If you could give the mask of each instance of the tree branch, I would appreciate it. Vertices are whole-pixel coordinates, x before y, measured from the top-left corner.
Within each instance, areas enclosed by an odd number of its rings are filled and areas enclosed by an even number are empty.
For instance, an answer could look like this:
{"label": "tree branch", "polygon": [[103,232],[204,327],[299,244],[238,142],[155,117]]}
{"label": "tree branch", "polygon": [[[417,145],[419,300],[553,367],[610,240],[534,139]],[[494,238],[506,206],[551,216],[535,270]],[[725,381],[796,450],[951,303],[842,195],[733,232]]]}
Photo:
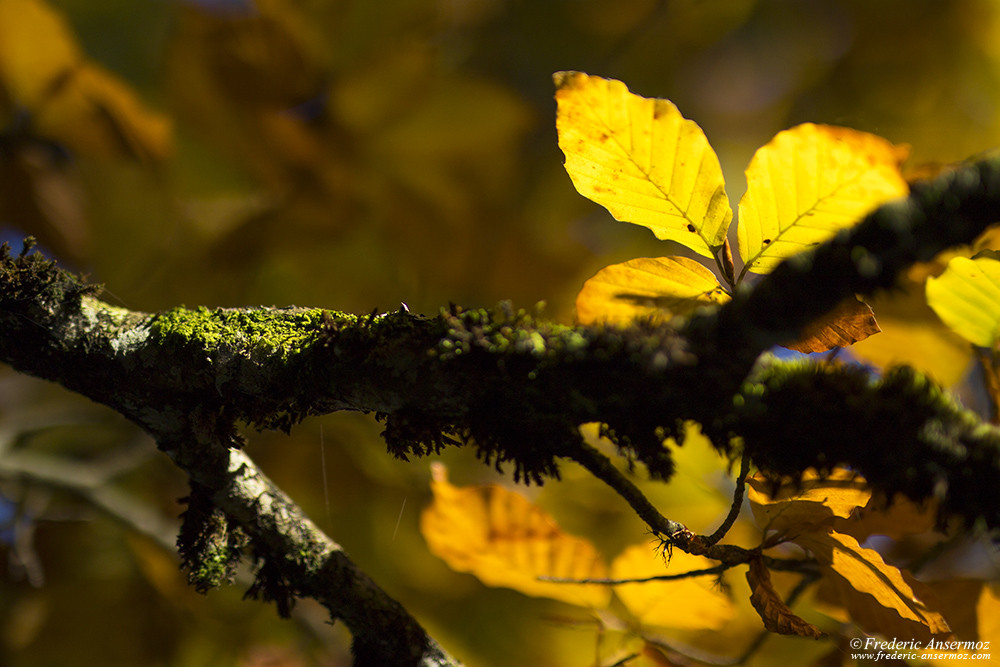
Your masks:
{"label": "tree branch", "polygon": [[[392,656],[392,664],[448,664],[450,660],[395,602],[383,594],[240,453],[235,424],[287,429],[306,416],[344,410],[374,411],[385,424],[384,437],[395,456],[422,455],[456,443],[474,446],[487,463],[514,465],[515,476],[533,482],[558,475],[558,458],[581,458],[579,424],[602,422],[621,450],[643,463],[653,477],[668,480],[674,469],[664,438],[682,433],[684,420],[696,420],[717,447],[732,455],[739,442],[758,468],[775,475],[798,474],[810,466],[854,465],[879,490],[942,499],[944,510],[1000,527],[1000,433],[956,407],[939,389],[911,370],[874,382],[857,371],[811,363],[754,365],[769,346],[795,339],[804,327],[850,295],[891,287],[900,271],[953,245],[970,242],[1000,215],[1000,159],[971,164],[914,189],[910,198],[883,207],[812,253],[793,257],[753,288],[739,291],[730,303],[676,326],[638,322],[626,328],[562,326],[503,305],[491,311],[450,308],[429,319],[402,311],[361,317],[317,309],[181,309],[152,315],[114,307],[95,298],[96,289],[36,254],[0,252],[0,359],[23,372],[49,379],[111,407],[143,427],[192,479],[192,503],[183,536],[191,537],[186,553],[238,557],[241,530],[261,565],[255,591],[284,606],[297,595],[315,596],[352,628],[358,662]],[[629,491],[627,498],[653,529],[681,548],[729,562],[747,555],[687,533]],[[593,473],[602,475],[603,467],[591,459]]]}

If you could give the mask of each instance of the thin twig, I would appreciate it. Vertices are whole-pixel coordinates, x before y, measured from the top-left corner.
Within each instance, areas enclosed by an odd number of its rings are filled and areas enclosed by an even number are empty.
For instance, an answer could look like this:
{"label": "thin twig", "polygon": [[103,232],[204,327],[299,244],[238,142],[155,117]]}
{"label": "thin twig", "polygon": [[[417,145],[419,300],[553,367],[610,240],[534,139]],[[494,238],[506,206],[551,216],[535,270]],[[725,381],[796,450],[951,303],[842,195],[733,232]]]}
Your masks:
{"label": "thin twig", "polygon": [[559,577],[539,576],[537,580],[555,583],[590,584],[617,585],[635,583],[646,583],[656,581],[666,581],[720,574],[724,572],[732,566],[726,564],[721,564],[713,567],[666,575],[658,575],[640,578],[625,578],[621,579],[607,578],[589,578],[579,579]]}
{"label": "thin twig", "polygon": [[749,472],[750,462],[749,454],[745,449],[741,459],[740,470],[736,482],[733,501],[729,512],[727,516],[720,526],[709,536],[703,539],[709,545],[714,545],[720,541],[726,534],[735,522],[741,511],[745,492],[745,486],[746,478]]}
{"label": "thin twig", "polygon": [[688,532],[684,525],[664,517],[635,485],[613,464],[608,457],[591,445],[581,441],[571,451],[570,457],[618,493],[647,524],[655,535],[672,537]]}

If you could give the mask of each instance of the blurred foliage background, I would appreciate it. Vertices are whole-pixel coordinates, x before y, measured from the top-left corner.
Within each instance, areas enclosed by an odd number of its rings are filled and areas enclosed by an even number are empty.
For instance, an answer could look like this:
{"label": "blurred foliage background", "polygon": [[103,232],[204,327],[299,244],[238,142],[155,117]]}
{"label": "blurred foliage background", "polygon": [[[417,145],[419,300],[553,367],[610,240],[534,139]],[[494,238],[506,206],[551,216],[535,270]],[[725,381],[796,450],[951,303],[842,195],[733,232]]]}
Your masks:
{"label": "blurred foliage background", "polygon": [[[550,316],[569,321],[576,292],[585,279],[610,262],[670,252],[645,229],[616,223],[573,190],[556,144],[551,73],[567,68],[619,79],[640,95],[666,97],[702,126],[720,156],[733,203],[743,194],[742,170],[755,150],[779,130],[807,121],[846,125],[912,145],[911,165],[956,161],[1000,144],[1000,3],[995,0],[553,0],[158,0],[0,0],[0,236],[15,245],[32,233],[48,253],[105,285],[107,301],[147,311],[180,305],[310,305],[364,313],[406,305],[430,315],[450,301],[468,306],[547,301]],[[240,600],[240,585],[199,596],[189,589],[170,549],[186,481],[142,436],[116,415],[57,388],[4,370],[0,374],[0,550],[10,565],[0,578],[0,665],[348,665],[347,635],[312,604],[302,602],[291,622],[279,621],[270,607]],[[290,436],[249,433],[251,455],[392,595],[403,602],[450,651],[472,665],[592,665],[596,650],[592,623],[551,602],[484,587],[469,575],[455,574],[428,553],[416,525],[428,497],[428,463],[390,460],[368,415],[337,415],[303,423]],[[646,536],[637,519],[611,494],[568,467],[566,483],[527,490],[569,529],[595,540],[610,556]],[[691,500],[718,480],[697,460],[686,484],[656,497],[670,517],[704,530],[714,521]],[[500,478],[460,450],[445,457],[458,485]]]}

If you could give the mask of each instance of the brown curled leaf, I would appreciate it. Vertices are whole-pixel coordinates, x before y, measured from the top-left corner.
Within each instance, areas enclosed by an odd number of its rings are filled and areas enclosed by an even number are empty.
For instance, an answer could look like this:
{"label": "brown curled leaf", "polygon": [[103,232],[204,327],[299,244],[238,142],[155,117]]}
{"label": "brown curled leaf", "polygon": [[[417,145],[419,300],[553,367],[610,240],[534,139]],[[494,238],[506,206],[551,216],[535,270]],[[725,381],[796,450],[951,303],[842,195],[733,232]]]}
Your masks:
{"label": "brown curled leaf", "polygon": [[772,585],[769,571],[759,557],[750,561],[746,577],[752,591],[751,603],[760,616],[766,629],[771,632],[787,635],[794,635],[819,639],[823,634],[820,629],[804,620],[793,612],[782,600]]}

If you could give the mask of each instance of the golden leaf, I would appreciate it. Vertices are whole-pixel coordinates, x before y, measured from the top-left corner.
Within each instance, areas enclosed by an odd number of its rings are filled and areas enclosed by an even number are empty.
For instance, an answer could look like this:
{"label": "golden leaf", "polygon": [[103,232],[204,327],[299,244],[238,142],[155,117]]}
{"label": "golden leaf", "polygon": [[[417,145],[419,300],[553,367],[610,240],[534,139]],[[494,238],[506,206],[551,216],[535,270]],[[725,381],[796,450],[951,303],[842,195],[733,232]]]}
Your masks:
{"label": "golden leaf", "polygon": [[[615,585],[615,593],[626,607],[643,626],[656,626],[691,629],[717,629],[735,616],[735,608],[731,600],[718,588],[714,575]],[[647,544],[630,546],[612,562],[612,579],[634,579],[700,570],[713,567],[716,563],[703,557],[691,555],[674,549],[665,566],[664,557],[656,550]]]}
{"label": "golden leaf", "polygon": [[852,618],[868,632],[876,632],[885,636],[914,638],[949,633],[949,627],[943,615],[928,603],[933,596],[930,589],[895,567],[886,563],[877,551],[860,546],[856,538],[828,529],[803,534],[795,538],[795,542],[810,551],[821,565],[825,576],[837,589]]}
{"label": "golden leaf", "polygon": [[576,299],[577,320],[583,324],[604,323],[627,324],[635,318],[644,316],[665,317],[688,314],[699,307],[727,302],[730,298],[712,272],[696,261],[682,257],[638,258],[603,268],[594,276],[585,282]]}
{"label": "golden leaf", "polygon": [[496,485],[457,488],[448,482],[446,468],[440,463],[432,465],[432,489],[434,500],[421,514],[421,531],[431,551],[456,571],[471,573],[486,585],[512,588],[528,595],[551,598],[591,608],[603,608],[609,603],[611,592],[606,585],[562,583],[540,580],[542,576],[575,579],[606,578],[606,566],[593,545],[587,540],[564,533],[545,512],[521,495]]}
{"label": "golden leaf", "polygon": [[770,482],[758,474],[748,478],[747,495],[756,521],[763,528],[794,536],[831,523],[834,519],[849,517],[869,502],[871,494],[864,480],[859,476],[843,468],[837,468],[825,477],[821,477],[813,470],[806,471],[800,481],[789,481],[781,485],[772,496]]}
{"label": "golden leaf", "polygon": [[0,0],[0,83],[14,103],[27,109],[32,115],[32,128],[41,135],[51,137],[82,153],[100,156],[125,156],[140,159],[163,159],[169,150],[170,128],[166,118],[143,107],[136,96],[126,84],[105,70],[85,59],[64,19],[41,0]]}
{"label": "golden leaf", "polygon": [[771,582],[770,573],[763,563],[762,559],[758,557],[750,561],[746,577],[752,592],[750,600],[754,608],[760,616],[767,630],[780,634],[819,638],[823,633],[815,626],[807,622],[795,614],[784,602],[777,593]]}
{"label": "golden leaf", "polygon": [[896,494],[891,503],[886,504],[884,496],[873,497],[866,506],[854,513],[848,518],[834,523],[834,528],[839,532],[848,534],[863,542],[871,535],[884,535],[893,539],[898,539],[907,535],[918,534],[932,530],[936,526],[938,512],[936,502],[928,501],[922,505],[918,505],[901,494]]}
{"label": "golden leaf", "polygon": [[37,107],[50,93],[50,87],[68,70],[77,65],[82,57],[69,28],[64,19],[40,0],[0,0],[0,81],[12,98],[28,108]]}
{"label": "golden leaf", "polygon": [[940,276],[928,278],[926,285],[927,303],[948,327],[975,345],[992,348],[1000,338],[1000,262],[997,258],[1000,254],[995,251],[984,251],[974,258],[954,257],[949,261],[946,269]]}
{"label": "golden leaf", "polygon": [[575,72],[560,72],[555,75],[559,145],[566,157],[565,167],[577,190],[583,195],[607,208],[616,219],[648,227],[660,239],[676,241],[707,257],[712,257],[722,247],[732,216],[719,161],[699,125],[683,118],[675,106],[667,100],[644,98],[630,93],[623,83]]}
{"label": "golden leaf", "polygon": [[906,155],[906,149],[896,146],[877,136],[845,128],[811,124],[803,124],[777,134],[771,141],[756,152],[746,171],[747,190],[739,205],[738,237],[740,253],[746,264],[745,270],[766,274],[785,258],[822,243],[841,229],[857,223],[862,217],[881,204],[907,194],[908,187],[898,167]]}
{"label": "golden leaf", "polygon": [[851,297],[844,301],[832,312],[809,325],[799,340],[784,347],[804,353],[824,352],[837,347],[849,346],[881,331],[870,306],[854,297]]}

